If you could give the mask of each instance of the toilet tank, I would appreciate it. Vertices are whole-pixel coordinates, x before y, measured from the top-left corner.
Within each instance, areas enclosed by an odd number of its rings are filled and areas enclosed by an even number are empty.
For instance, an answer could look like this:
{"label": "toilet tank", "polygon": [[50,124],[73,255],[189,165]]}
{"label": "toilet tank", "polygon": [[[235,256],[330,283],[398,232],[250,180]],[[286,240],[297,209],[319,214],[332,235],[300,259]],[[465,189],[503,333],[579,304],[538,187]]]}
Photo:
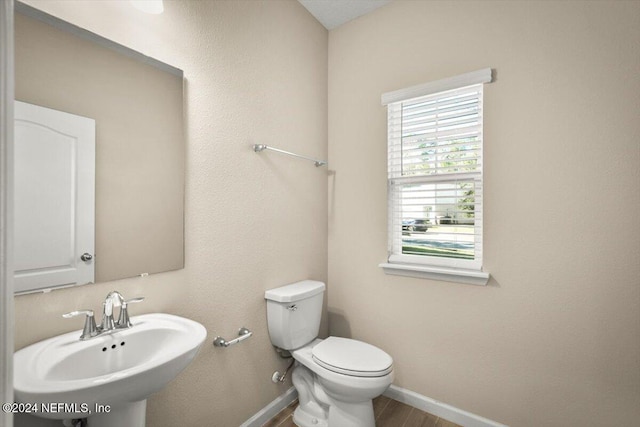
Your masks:
{"label": "toilet tank", "polygon": [[318,281],[307,280],[265,291],[265,298],[267,302],[267,319],[270,338],[273,345],[286,350],[292,350],[300,348],[312,341],[318,336],[322,311],[325,284]]}

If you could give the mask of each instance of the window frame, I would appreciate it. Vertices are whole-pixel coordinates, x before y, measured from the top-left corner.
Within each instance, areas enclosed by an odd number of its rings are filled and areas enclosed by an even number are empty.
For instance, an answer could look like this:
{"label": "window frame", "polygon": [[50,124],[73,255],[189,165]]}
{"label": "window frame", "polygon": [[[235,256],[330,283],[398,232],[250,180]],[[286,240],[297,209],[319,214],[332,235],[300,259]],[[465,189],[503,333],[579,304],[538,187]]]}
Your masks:
{"label": "window frame", "polygon": [[[490,275],[482,269],[482,217],[483,161],[477,171],[468,171],[440,174],[429,174],[413,176],[392,176],[392,162],[397,162],[392,156],[392,145],[395,141],[391,133],[391,122],[392,108],[401,109],[403,102],[431,95],[435,95],[472,86],[481,86],[480,105],[483,101],[484,84],[491,81],[491,68],[481,70],[388,93],[382,94],[382,104],[388,106],[388,150],[387,162],[389,171],[388,180],[388,255],[387,262],[379,264],[386,274],[406,276],[480,285],[486,285]],[[474,181],[474,188],[480,188],[475,194],[480,201],[476,203],[478,210],[474,210],[474,234],[479,237],[474,240],[474,259],[445,258],[436,256],[402,254],[402,233],[401,218],[397,218],[402,206],[396,197],[397,191],[407,185],[422,184],[452,183],[461,181]],[[483,115],[480,127],[480,153],[483,154],[482,142],[483,138],[482,128],[484,120]]]}

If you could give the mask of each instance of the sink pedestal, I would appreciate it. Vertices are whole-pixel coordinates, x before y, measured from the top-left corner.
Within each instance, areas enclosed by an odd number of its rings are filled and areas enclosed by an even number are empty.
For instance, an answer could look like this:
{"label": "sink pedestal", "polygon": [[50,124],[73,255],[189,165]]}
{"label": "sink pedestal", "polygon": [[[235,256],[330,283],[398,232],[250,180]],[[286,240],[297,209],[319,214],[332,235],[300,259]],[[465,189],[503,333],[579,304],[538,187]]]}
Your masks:
{"label": "sink pedestal", "polygon": [[116,426],[139,427],[145,427],[146,409],[147,400],[138,401],[138,402],[118,404],[116,407],[111,407],[109,412],[93,415],[87,418],[88,427],[112,427]]}

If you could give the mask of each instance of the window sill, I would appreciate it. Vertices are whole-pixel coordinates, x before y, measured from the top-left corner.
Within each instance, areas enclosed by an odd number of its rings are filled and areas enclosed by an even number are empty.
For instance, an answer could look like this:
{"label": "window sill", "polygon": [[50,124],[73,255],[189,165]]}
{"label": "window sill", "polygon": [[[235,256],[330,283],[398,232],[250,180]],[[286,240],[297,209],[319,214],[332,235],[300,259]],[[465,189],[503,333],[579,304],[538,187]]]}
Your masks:
{"label": "window sill", "polygon": [[385,274],[437,280],[476,285],[485,286],[490,278],[490,274],[486,272],[469,270],[448,268],[416,265],[412,264],[400,264],[382,263],[378,266],[384,269]]}

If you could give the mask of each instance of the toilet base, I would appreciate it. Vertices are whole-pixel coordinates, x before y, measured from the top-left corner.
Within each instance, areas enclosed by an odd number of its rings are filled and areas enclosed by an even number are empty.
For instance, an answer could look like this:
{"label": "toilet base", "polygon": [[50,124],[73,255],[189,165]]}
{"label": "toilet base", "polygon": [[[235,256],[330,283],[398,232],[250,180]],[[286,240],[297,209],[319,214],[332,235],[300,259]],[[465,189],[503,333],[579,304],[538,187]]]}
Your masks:
{"label": "toilet base", "polygon": [[293,417],[293,421],[297,426],[302,427],[329,427],[326,419],[319,418],[312,414],[308,412],[302,407],[298,406],[294,412]]}
{"label": "toilet base", "polygon": [[334,401],[330,408],[328,427],[338,426],[351,427],[375,427],[375,421],[372,403],[370,399],[369,401],[357,403],[337,402]]}
{"label": "toilet base", "polygon": [[312,413],[306,411],[304,407],[300,406],[294,411],[293,418],[294,423],[300,427],[374,427],[375,423],[372,402],[366,402],[355,403],[333,402],[330,407],[328,419],[320,418]]}
{"label": "toilet base", "polygon": [[294,412],[293,421],[298,427],[375,427],[375,421],[372,400],[366,398],[362,401],[354,402],[348,402],[334,398],[327,394],[313,373],[303,365],[296,363],[292,376],[292,381],[298,392],[299,405]]}

